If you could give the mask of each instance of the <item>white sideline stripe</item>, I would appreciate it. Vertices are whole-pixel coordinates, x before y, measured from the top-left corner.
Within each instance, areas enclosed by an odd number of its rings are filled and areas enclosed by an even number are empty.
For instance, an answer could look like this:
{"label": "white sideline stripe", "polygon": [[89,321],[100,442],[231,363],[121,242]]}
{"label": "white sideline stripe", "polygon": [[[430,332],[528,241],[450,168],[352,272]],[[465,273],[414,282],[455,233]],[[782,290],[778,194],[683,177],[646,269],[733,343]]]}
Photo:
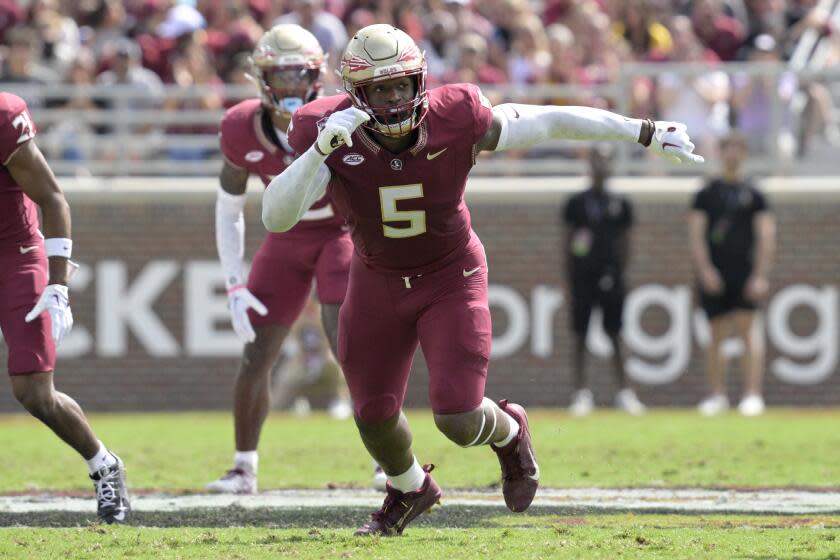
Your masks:
{"label": "white sideline stripe", "polygon": [[[816,514],[840,511],[840,492],[793,491],[789,490],[738,491],[692,489],[597,489],[593,488],[559,489],[547,488],[539,491],[532,505],[574,508],[595,508],[607,511],[627,510],[640,511],[671,510],[695,513],[736,512],[744,513],[759,512],[786,514]],[[235,506],[247,509],[263,508],[380,507],[383,494],[370,490],[285,490],[265,492],[253,496],[205,495],[174,496],[161,494],[132,497],[132,510],[139,512],[168,512],[201,508],[220,508]],[[72,498],[33,494],[20,496],[0,496],[0,513],[22,513],[56,511],[91,513],[96,509],[92,494],[89,498]],[[505,507],[500,491],[444,491],[442,506]]]}

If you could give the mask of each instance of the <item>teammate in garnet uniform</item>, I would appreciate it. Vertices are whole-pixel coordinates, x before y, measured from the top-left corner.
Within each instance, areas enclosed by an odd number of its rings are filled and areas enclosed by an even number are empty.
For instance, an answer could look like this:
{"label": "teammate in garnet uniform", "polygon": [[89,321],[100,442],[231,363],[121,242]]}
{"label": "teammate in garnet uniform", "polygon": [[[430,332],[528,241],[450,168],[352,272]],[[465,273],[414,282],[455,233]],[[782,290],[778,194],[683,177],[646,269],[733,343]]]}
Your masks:
{"label": "teammate in garnet uniform", "polygon": [[345,94],[316,100],[295,113],[289,143],[302,155],[268,185],[263,201],[263,221],[270,231],[286,231],[295,225],[311,202],[327,192],[350,225],[354,246],[348,292],[340,312],[338,355],[353,398],[356,421],[364,444],[388,475],[388,493],[382,507],[356,534],[400,534],[408,523],[439,500],[442,492],[430,475],[431,466],[421,467],[411,450],[411,433],[401,409],[413,354],[419,342],[429,369],[429,395],[436,425],[451,440],[464,447],[490,444],[501,464],[505,502],[512,511],[525,511],[533,499],[540,476],[523,407],[503,400],[497,403],[483,396],[490,350],[491,326],[487,295],[487,266],[482,244],[471,228],[469,213],[463,198],[468,173],[479,151],[528,147],[552,138],[636,140],[677,161],[699,161],[683,125],[632,119],[590,108],[508,104],[493,108],[475,85],[450,85],[426,91],[426,65],[422,54],[408,34],[382,23],[361,29],[350,42],[340,62]]}
{"label": "teammate in garnet uniform", "polygon": [[266,184],[291,163],[295,154],[288,143],[286,131],[294,111],[319,94],[325,58],[317,39],[298,25],[277,25],[262,36],[252,56],[252,77],[259,87],[260,98],[243,101],[227,111],[221,123],[220,143],[225,160],[221,173],[216,209],[216,237],[218,253],[225,273],[233,328],[245,345],[234,389],[235,453],[233,469],[206,487],[213,492],[254,493],[257,489],[257,448],[260,432],[270,407],[270,374],[291,327],[305,306],[314,277],[322,311],[322,323],[334,352],[339,307],[345,296],[352,244],[342,218],[336,215],[327,196],[315,202],[295,227],[284,233],[268,233],[256,254],[246,284],[243,273],[245,192],[249,175],[258,175]]}
{"label": "teammate in garnet uniform", "polygon": [[[8,346],[8,370],[14,395],[27,411],[46,425],[86,460],[96,490],[99,518],[108,523],[124,521],[129,510],[124,464],[97,439],[78,404],[66,394],[56,391],[53,384],[56,347],[72,327],[73,319],[69,304],[67,283],[73,264],[70,260],[72,250],[70,209],[52,171],[34,141],[36,129],[22,98],[0,91],[0,250],[0,328]],[[41,209],[45,239],[38,229],[37,205]]]}

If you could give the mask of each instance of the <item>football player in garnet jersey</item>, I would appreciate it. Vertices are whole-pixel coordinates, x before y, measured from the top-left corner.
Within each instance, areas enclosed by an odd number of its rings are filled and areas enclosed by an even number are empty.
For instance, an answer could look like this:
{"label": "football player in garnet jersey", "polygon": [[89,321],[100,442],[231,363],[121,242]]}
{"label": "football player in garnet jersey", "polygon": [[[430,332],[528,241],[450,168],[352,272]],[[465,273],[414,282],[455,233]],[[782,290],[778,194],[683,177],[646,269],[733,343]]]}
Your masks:
{"label": "football player in garnet jersey", "polygon": [[244,225],[243,212],[248,175],[257,175],[266,184],[292,162],[294,153],[288,142],[286,131],[295,110],[319,95],[325,56],[316,38],[300,26],[285,24],[276,26],[262,36],[251,57],[252,77],[259,89],[259,98],[245,100],[227,111],[221,122],[220,143],[225,160],[221,173],[216,208],[216,240],[219,257],[224,270],[233,328],[245,345],[234,389],[235,456],[233,469],[207,486],[210,491],[232,493],[254,493],[257,489],[257,448],[261,429],[270,407],[270,374],[291,327],[305,306],[314,277],[322,311],[322,323],[334,352],[339,307],[345,296],[352,245],[343,219],[335,213],[328,196],[322,197],[302,212],[300,223],[285,233],[268,233],[254,258],[247,282],[244,275]]}
{"label": "football player in garnet jersey", "polygon": [[[74,264],[70,260],[72,250],[70,209],[52,171],[34,141],[36,129],[23,99],[9,93],[0,92],[0,240],[0,328],[8,346],[8,370],[14,395],[27,411],[46,425],[85,459],[96,491],[98,517],[106,523],[125,522],[129,507],[123,462],[96,438],[80,406],[69,396],[56,390],[53,383],[56,347],[73,326],[67,283]],[[37,207],[41,208],[44,237],[39,230]]]}
{"label": "football player in garnet jersey", "polygon": [[401,409],[413,354],[419,342],[428,364],[430,401],[437,427],[454,442],[463,447],[489,445],[500,461],[505,502],[513,512],[527,510],[538,487],[539,471],[523,407],[504,400],[497,402],[483,397],[490,351],[491,327],[487,295],[487,267],[483,246],[473,231],[463,195],[469,171],[479,151],[525,148],[554,138],[636,141],[675,161],[701,161],[682,124],[633,119],[593,108],[506,104],[493,108],[475,85],[461,84],[426,90],[426,67],[423,54],[407,34],[389,25],[379,24],[363,28],[351,40],[340,62],[345,94],[314,100],[295,113],[288,141],[301,156],[270,183],[263,197],[263,221],[270,232],[292,229],[313,201],[328,193],[349,224],[354,245],[348,290],[339,318],[338,355],[353,398],[356,421],[364,444],[388,476],[388,492],[383,505],[357,534],[400,534],[408,523],[439,500],[442,492],[430,475],[431,466],[422,467],[411,451],[411,433]]}

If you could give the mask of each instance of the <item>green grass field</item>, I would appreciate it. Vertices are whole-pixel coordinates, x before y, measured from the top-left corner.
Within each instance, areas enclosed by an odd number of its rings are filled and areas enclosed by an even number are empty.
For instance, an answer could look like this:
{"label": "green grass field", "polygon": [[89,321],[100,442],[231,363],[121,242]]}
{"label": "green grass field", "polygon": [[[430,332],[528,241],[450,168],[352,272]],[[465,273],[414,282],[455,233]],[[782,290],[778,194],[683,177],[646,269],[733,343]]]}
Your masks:
{"label": "green grass field", "polygon": [[[462,511],[446,514],[446,507],[422,518],[399,539],[356,539],[351,530],[367,515],[365,511],[330,512],[327,503],[323,515],[286,513],[282,521],[270,511],[248,513],[240,524],[230,511],[220,512],[228,521],[220,523],[212,514],[181,523],[177,517],[136,516],[133,527],[102,527],[97,524],[58,528],[68,523],[33,516],[35,528],[0,527],[0,558],[302,558],[497,558],[508,559],[563,558],[840,558],[840,516],[601,514],[535,512],[516,516],[495,510],[483,515]],[[760,418],[744,418],[735,414],[709,419],[690,411],[659,410],[638,419],[605,410],[585,419],[573,419],[559,411],[536,410],[529,413],[544,487],[724,487],[819,488],[839,486],[840,410],[774,410]],[[232,421],[226,412],[140,415],[91,415],[91,421],[101,438],[125,459],[133,491],[158,490],[175,493],[196,492],[229,467],[232,455]],[[301,418],[273,414],[266,424],[261,445],[260,489],[367,487],[371,467],[351,421],[338,422],[319,415]],[[0,416],[0,458],[3,464],[0,493],[49,491],[91,491],[81,459],[29,416]],[[435,477],[444,488],[484,488],[497,485],[498,465],[488,449],[459,449],[437,432],[427,410],[408,414],[415,432],[415,450],[420,461],[436,463]],[[0,525],[15,524],[0,514]]]}
{"label": "green grass field", "polygon": [[[531,428],[541,466],[542,485],[556,487],[700,486],[705,487],[825,487],[839,484],[840,410],[775,410],[759,418],[744,418],[736,414],[704,419],[692,411],[659,411],[637,418],[606,411],[587,418],[573,419],[557,411],[538,410],[530,412]],[[125,459],[133,488],[196,492],[230,466],[233,452],[232,419],[225,412],[140,415],[92,415],[90,420],[100,438]],[[260,489],[289,488],[322,488],[328,485],[364,487],[368,482],[371,464],[351,421],[337,422],[319,414],[304,418],[272,414],[265,426],[260,448]],[[78,456],[33,419],[23,415],[0,417],[0,447],[4,474],[0,479],[0,492],[89,489],[83,464]],[[420,461],[436,463],[435,477],[443,487],[485,487],[497,483],[499,466],[488,448],[460,449],[437,432],[429,412],[418,411],[408,413],[415,435],[414,449]]]}
{"label": "green grass field", "polygon": [[0,529],[0,558],[79,559],[124,558],[194,559],[217,558],[251,560],[274,558],[316,559],[348,558],[367,559],[419,558],[428,559],[496,558],[507,560],[527,560],[569,558],[613,559],[619,558],[675,559],[792,558],[829,560],[840,558],[840,525],[837,518],[792,519],[769,517],[751,517],[736,519],[716,516],[681,519],[674,516],[642,516],[623,515],[580,518],[527,517],[531,526],[523,529],[520,518],[501,517],[494,528],[446,529],[414,528],[399,538],[382,539],[354,538],[349,530],[246,528],[211,529],[203,528],[152,528],[92,526],[74,529]]}

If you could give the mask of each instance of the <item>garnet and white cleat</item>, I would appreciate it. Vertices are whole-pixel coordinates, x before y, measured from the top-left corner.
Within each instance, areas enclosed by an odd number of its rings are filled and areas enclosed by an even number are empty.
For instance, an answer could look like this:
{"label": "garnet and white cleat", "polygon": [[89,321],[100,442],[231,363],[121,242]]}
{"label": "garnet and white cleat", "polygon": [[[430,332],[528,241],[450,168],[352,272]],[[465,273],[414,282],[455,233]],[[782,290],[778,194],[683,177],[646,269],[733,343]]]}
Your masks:
{"label": "garnet and white cleat", "polygon": [[729,399],[724,395],[718,394],[714,394],[703,400],[698,406],[698,410],[701,415],[708,416],[714,416],[726,412],[729,408]]}
{"label": "garnet and white cleat", "polygon": [[130,510],[130,506],[127,489],[125,469],[123,462],[118,456],[112,453],[117,462],[113,465],[104,467],[89,476],[94,484],[97,500],[97,514],[100,520],[108,524],[125,522]]}
{"label": "garnet and white cleat", "polygon": [[429,473],[434,469],[434,465],[424,465],[423,470],[427,473],[423,485],[417,491],[404,493],[387,484],[386,489],[387,493],[382,508],[371,515],[371,520],[358,529],[355,534],[359,536],[396,536],[401,535],[405,527],[414,519],[422,513],[427,511],[439,501],[442,495],[442,491]]}
{"label": "garnet and white cleat", "polygon": [[257,482],[256,475],[243,468],[238,467],[228,471],[219,479],[206,485],[206,489],[211,493],[234,494],[257,494]]}
{"label": "garnet and white cleat", "polygon": [[533,449],[526,412],[520,405],[508,402],[503,399],[499,403],[500,408],[514,418],[519,425],[519,433],[510,443],[501,448],[491,445],[499,460],[502,474],[503,493],[507,507],[514,512],[522,512],[528,509],[534,497],[539,484],[539,469]]}
{"label": "garnet and white cleat", "polygon": [[387,492],[387,476],[384,471],[378,464],[374,463],[374,469],[371,484],[372,488],[378,491],[383,492]]}

